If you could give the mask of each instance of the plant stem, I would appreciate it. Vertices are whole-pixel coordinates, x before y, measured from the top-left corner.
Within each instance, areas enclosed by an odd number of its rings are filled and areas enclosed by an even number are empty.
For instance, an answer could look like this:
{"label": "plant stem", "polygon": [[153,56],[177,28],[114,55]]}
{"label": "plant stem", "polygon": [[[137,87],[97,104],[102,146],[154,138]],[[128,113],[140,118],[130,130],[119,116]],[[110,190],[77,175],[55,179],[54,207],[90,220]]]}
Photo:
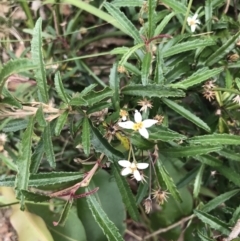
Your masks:
{"label": "plant stem", "polygon": [[21,2],[20,0],[20,4],[24,11],[26,15],[28,20],[27,21],[27,26],[30,28],[34,28],[34,22],[32,16],[31,11],[26,0],[22,0]]}
{"label": "plant stem", "polygon": [[181,34],[183,34],[185,30],[186,26],[187,19],[189,15],[193,0],[189,0],[189,2],[187,10],[183,24],[182,31],[181,29]]}

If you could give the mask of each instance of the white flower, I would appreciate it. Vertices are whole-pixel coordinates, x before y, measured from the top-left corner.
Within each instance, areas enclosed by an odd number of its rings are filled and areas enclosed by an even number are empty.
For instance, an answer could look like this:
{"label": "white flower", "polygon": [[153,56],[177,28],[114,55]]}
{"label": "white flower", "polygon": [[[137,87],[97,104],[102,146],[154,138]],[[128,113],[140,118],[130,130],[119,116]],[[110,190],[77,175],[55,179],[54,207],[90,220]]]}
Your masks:
{"label": "white flower", "polygon": [[236,95],[233,99],[233,102],[239,104],[240,106],[240,95]]}
{"label": "white flower", "polygon": [[188,25],[191,27],[191,31],[194,32],[195,32],[195,30],[197,26],[197,24],[200,24],[200,22],[197,18],[198,16],[197,12],[193,17],[188,17],[187,20]]}
{"label": "white flower", "polygon": [[142,179],[142,177],[138,169],[145,169],[150,165],[147,163],[141,163],[131,162],[127,160],[121,160],[117,163],[121,166],[125,168],[121,171],[121,175],[124,176],[131,174],[133,174],[134,178],[138,181],[141,181]]}
{"label": "white flower", "polygon": [[149,134],[146,128],[148,128],[157,123],[159,121],[151,119],[143,120],[142,122],[142,117],[140,113],[136,110],[135,109],[135,113],[134,117],[135,123],[132,121],[119,122],[118,125],[123,128],[130,129],[132,129],[136,131],[139,131],[140,135],[141,135],[147,139],[148,139],[149,135]]}

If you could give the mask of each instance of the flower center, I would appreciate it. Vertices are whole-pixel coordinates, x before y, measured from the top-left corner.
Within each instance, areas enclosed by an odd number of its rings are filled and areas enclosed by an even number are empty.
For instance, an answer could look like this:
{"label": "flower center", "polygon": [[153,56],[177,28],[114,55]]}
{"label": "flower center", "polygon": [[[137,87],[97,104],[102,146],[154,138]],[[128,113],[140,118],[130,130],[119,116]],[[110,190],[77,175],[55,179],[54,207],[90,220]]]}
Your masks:
{"label": "flower center", "polygon": [[133,128],[133,130],[137,131],[138,130],[142,128],[143,128],[143,122],[138,122],[140,123],[134,123]]}
{"label": "flower center", "polygon": [[196,25],[195,20],[191,20],[189,23],[190,26],[195,25],[195,23]]}

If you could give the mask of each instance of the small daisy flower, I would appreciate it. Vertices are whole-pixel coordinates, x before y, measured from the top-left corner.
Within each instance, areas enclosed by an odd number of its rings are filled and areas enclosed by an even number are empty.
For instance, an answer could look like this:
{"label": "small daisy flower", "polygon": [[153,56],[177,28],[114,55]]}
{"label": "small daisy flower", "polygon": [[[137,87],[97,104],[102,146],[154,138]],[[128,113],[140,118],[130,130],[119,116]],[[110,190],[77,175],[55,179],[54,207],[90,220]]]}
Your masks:
{"label": "small daisy flower", "polygon": [[141,163],[131,162],[127,160],[122,160],[118,161],[118,164],[125,168],[121,171],[121,175],[124,176],[131,174],[133,174],[134,178],[138,181],[142,181],[142,177],[138,169],[143,170],[141,169],[145,169],[150,165],[147,163]]}
{"label": "small daisy flower", "polygon": [[197,12],[193,17],[189,17],[187,18],[187,22],[190,27],[192,32],[195,32],[197,25],[201,23],[200,22],[197,18],[198,16]]}
{"label": "small daisy flower", "polygon": [[121,109],[119,115],[121,116],[122,120],[122,121],[126,121],[127,120],[128,112],[125,110]]}
{"label": "small daisy flower", "polygon": [[240,104],[240,95],[236,95],[233,99],[233,102],[238,104],[239,106]]}
{"label": "small daisy flower", "polygon": [[147,109],[150,108],[151,109],[153,107],[151,101],[150,101],[145,98],[142,100],[138,101],[138,105],[142,106],[140,110],[140,111],[145,112],[147,112]]}
{"label": "small daisy flower", "polygon": [[151,119],[143,120],[142,122],[142,115],[136,110],[135,109],[135,113],[134,117],[135,123],[132,121],[119,122],[118,125],[123,128],[127,129],[131,129],[135,131],[139,131],[140,135],[147,139],[149,138],[149,134],[147,130],[147,129],[158,122],[159,121]]}

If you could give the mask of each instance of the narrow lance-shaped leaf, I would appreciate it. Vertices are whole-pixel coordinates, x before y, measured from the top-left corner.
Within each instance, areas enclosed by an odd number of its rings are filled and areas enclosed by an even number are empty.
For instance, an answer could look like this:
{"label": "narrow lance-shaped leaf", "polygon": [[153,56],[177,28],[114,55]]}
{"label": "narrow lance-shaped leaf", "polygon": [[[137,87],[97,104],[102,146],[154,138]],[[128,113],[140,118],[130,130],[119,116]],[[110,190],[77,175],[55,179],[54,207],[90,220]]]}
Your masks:
{"label": "narrow lance-shaped leaf", "polygon": [[201,187],[203,175],[204,170],[205,166],[206,165],[202,164],[196,176],[194,184],[193,194],[195,198],[198,197],[199,192]]}
{"label": "narrow lance-shaped leaf", "polygon": [[34,64],[38,66],[38,69],[35,70],[35,75],[39,92],[41,99],[44,103],[48,103],[49,101],[47,85],[46,73],[43,59],[42,48],[42,20],[40,17],[37,21],[33,30],[33,37],[31,43],[31,48],[32,60]]}
{"label": "narrow lance-shaped leaf", "polygon": [[51,133],[50,124],[49,122],[45,128],[44,127],[43,135],[43,139],[44,147],[47,159],[47,160],[52,168],[55,168],[56,164],[55,162],[55,158],[53,149],[52,138]]}
{"label": "narrow lance-shaped leaf", "polygon": [[122,12],[116,7],[112,4],[106,2],[105,1],[104,6],[107,10],[115,19],[122,27],[125,31],[124,32],[126,33],[134,39],[136,43],[140,43],[143,42],[143,41],[140,36],[139,32],[133,24],[126,16],[123,12]]}
{"label": "narrow lance-shaped leaf", "polygon": [[33,173],[37,173],[39,167],[41,163],[42,158],[44,153],[44,147],[43,140],[42,137],[35,148],[35,150],[32,156],[32,160],[30,168],[30,172]]}
{"label": "narrow lance-shaped leaf", "polygon": [[205,20],[207,28],[208,33],[209,32],[211,31],[212,23],[212,16],[213,18],[212,14],[213,10],[212,4],[212,0],[206,0],[205,3]]}
{"label": "narrow lance-shaped leaf", "polygon": [[64,111],[57,119],[56,125],[55,128],[55,134],[56,136],[60,135],[60,133],[62,130],[67,120],[68,115],[68,111]]}
{"label": "narrow lance-shaped leaf", "polygon": [[171,13],[164,17],[164,18],[161,22],[156,28],[154,34],[154,36],[156,36],[162,33],[163,30],[169,22],[174,15],[175,17],[175,13],[173,12]]}
{"label": "narrow lance-shaped leaf", "polygon": [[110,88],[114,91],[112,96],[112,100],[113,106],[116,112],[120,110],[120,105],[119,107],[120,102],[119,95],[119,78],[117,68],[117,63],[115,63],[111,69],[109,78],[109,82]]}
{"label": "narrow lance-shaped leaf", "polygon": [[36,120],[41,127],[45,127],[47,124],[47,122],[46,122],[42,106],[41,104],[36,113]]}
{"label": "narrow lance-shaped leaf", "polygon": [[117,228],[112,221],[110,221],[108,217],[97,200],[94,195],[91,195],[86,197],[88,205],[92,213],[92,214],[96,221],[107,237],[109,241],[123,241],[123,239]]}
{"label": "narrow lance-shaped leaf", "polygon": [[111,3],[115,6],[120,7],[126,7],[124,6],[129,7],[141,7],[143,4],[144,0],[115,0]]}
{"label": "narrow lance-shaped leaf", "polygon": [[179,105],[173,101],[169,100],[170,99],[163,98],[162,100],[168,107],[172,109],[179,114],[193,123],[203,129],[209,132],[211,131],[210,127],[203,121],[198,117],[191,112],[180,105]]}
{"label": "narrow lance-shaped leaf", "polygon": [[185,14],[187,12],[187,8],[182,2],[175,0],[170,0],[172,1],[166,0],[161,0],[161,2],[168,6],[172,9],[173,9],[175,13],[180,13]]}
{"label": "narrow lance-shaped leaf", "polygon": [[90,152],[90,128],[89,121],[87,117],[86,116],[83,120],[82,133],[82,144],[84,152],[87,155],[85,156],[89,156]]}
{"label": "narrow lance-shaped leaf", "polygon": [[155,13],[156,3],[158,1],[154,0],[148,0],[148,37],[149,39],[153,37],[154,35],[154,31],[156,27],[156,11]]}
{"label": "narrow lance-shaped leaf", "polygon": [[145,86],[147,85],[149,81],[148,77],[149,77],[151,71],[151,67],[152,55],[149,51],[148,53],[146,53],[143,59],[142,64],[141,79],[142,77],[142,85]]}
{"label": "narrow lance-shaped leaf", "polygon": [[136,205],[136,201],[128,184],[125,178],[126,177],[121,176],[120,172],[121,172],[120,168],[117,162],[114,162],[113,164],[114,170],[113,168],[113,173],[116,180],[117,185],[122,196],[122,199],[124,203],[129,214],[134,221],[139,221],[139,213]]}
{"label": "narrow lance-shaped leaf", "polygon": [[154,82],[158,84],[162,84],[163,86],[165,78],[164,75],[164,64],[162,55],[162,51],[160,47],[158,47],[157,50],[157,54],[156,58],[157,62],[155,70],[155,75]]}
{"label": "narrow lance-shaped leaf", "polygon": [[56,90],[60,98],[61,98],[63,102],[68,103],[69,101],[69,97],[65,91],[62,81],[60,72],[59,71],[55,74],[54,81]]}
{"label": "narrow lance-shaped leaf", "polygon": [[2,90],[6,80],[7,80],[7,78],[13,74],[17,73],[21,71],[22,72],[27,70],[31,70],[35,68],[36,68],[36,66],[31,60],[27,59],[14,59],[16,60],[11,60],[4,65],[3,68],[0,69],[0,95],[2,92]]}
{"label": "narrow lance-shaped leaf", "polygon": [[239,36],[239,32],[232,37],[225,43],[219,48],[207,59],[205,64],[209,66],[210,66],[216,63],[220,60],[224,58],[224,56],[230,52],[235,46],[235,43]]}
{"label": "narrow lance-shaped leaf", "polygon": [[73,200],[68,200],[65,205],[60,217],[58,221],[57,222],[53,222],[54,227],[55,226],[60,225],[64,225],[66,221],[67,218],[72,206],[73,202]]}

